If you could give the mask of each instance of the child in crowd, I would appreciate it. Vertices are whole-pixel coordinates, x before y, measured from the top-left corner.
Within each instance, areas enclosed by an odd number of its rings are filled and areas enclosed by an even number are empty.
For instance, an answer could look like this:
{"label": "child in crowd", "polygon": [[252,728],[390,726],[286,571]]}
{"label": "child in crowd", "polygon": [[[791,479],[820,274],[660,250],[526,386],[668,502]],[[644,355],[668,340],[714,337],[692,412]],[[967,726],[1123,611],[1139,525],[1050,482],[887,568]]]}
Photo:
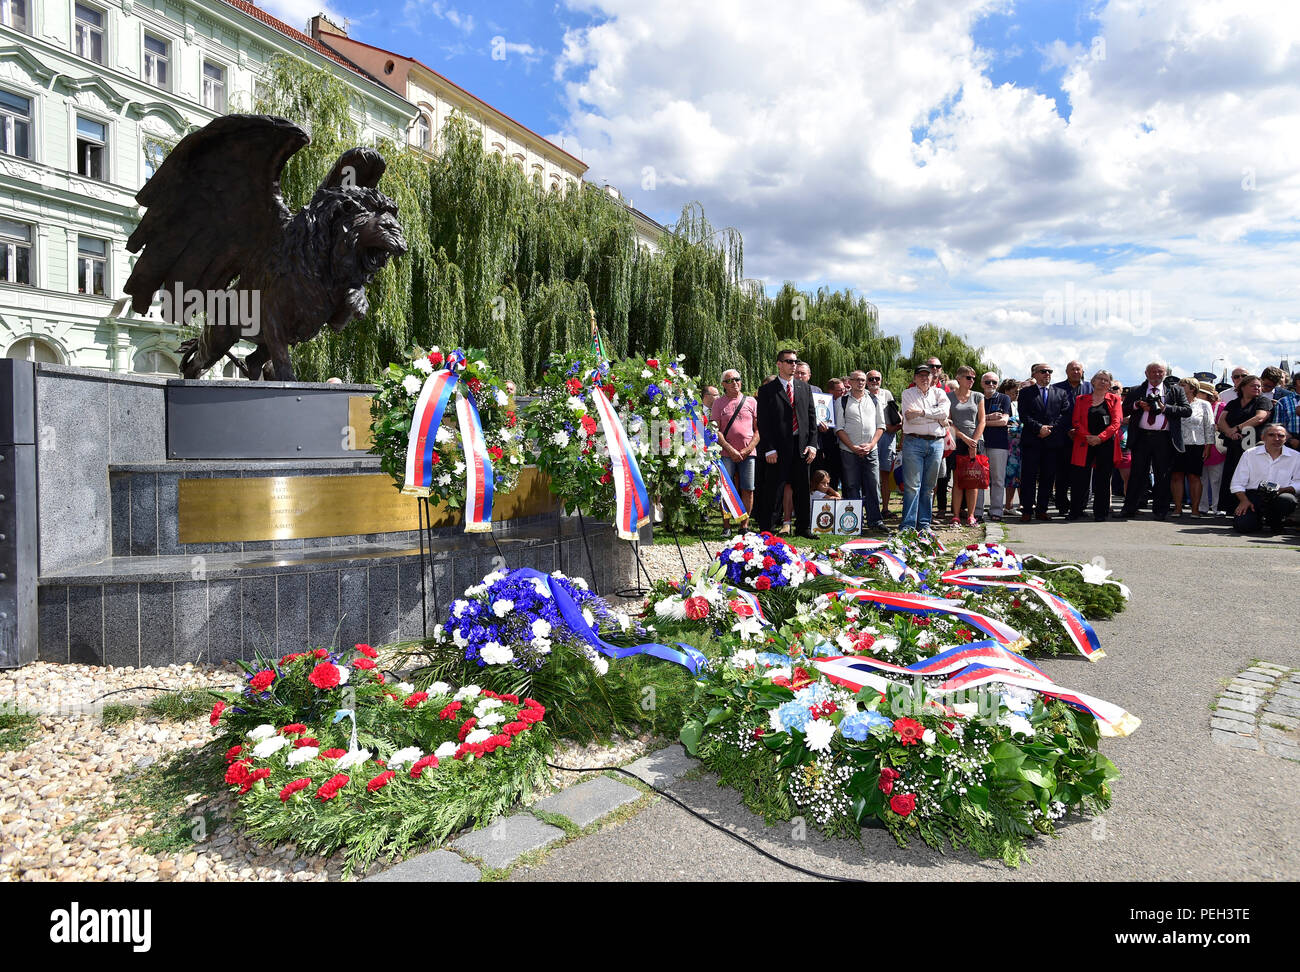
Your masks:
{"label": "child in crowd", "polygon": [[810,496],[811,500],[840,499],[841,495],[831,486],[828,472],[824,470],[815,470],[811,475],[809,486],[810,490]]}

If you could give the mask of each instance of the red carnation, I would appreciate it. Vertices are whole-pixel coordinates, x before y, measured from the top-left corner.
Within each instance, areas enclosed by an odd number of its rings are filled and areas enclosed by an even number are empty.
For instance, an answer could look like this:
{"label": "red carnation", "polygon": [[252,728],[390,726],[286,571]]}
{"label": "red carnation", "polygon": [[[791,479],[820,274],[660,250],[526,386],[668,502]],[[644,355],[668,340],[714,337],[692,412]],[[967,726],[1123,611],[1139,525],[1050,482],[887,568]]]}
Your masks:
{"label": "red carnation", "polygon": [[577,395],[581,393],[582,389],[582,382],[576,378],[570,378],[566,380],[566,387],[570,395]]}
{"label": "red carnation", "polygon": [[671,420],[668,425],[668,430],[670,434],[675,434],[677,431],[676,422]]}
{"label": "red carnation", "polygon": [[214,705],[210,715],[210,725],[216,726],[222,713],[226,707],[225,701],[218,701]]}
{"label": "red carnation", "polygon": [[449,720],[455,717],[457,712],[461,709],[462,705],[461,701],[454,701],[445,706],[440,712],[438,717],[442,720]]}
{"label": "red carnation", "polygon": [[351,664],[354,668],[362,670],[368,670],[376,668],[376,663],[369,658],[357,658],[352,661]]}
{"label": "red carnation", "polygon": [[365,655],[367,658],[374,659],[378,658],[378,652],[367,644],[358,644],[354,647],[359,653]]}
{"label": "red carnation", "polygon": [[294,723],[286,725],[279,730],[280,734],[286,735],[291,734],[299,735],[305,732],[307,728],[305,724],[299,723]]}
{"label": "red carnation", "polygon": [[964,642],[970,642],[975,634],[969,629],[963,628],[959,628],[955,633],[957,637],[961,639]]}
{"label": "red carnation", "polygon": [[435,351],[428,354],[428,359],[431,364],[436,367],[440,366],[443,362],[443,356],[441,352]]}
{"label": "red carnation", "polygon": [[230,785],[239,785],[247,782],[250,774],[248,768],[249,759],[241,759],[232,763],[228,768],[224,776],[225,782]]}
{"label": "red carnation", "polygon": [[432,767],[436,768],[438,765],[438,758],[431,754],[418,759],[412,766],[409,773],[411,779],[419,779],[423,771],[427,767]]}
{"label": "red carnation", "polygon": [[293,794],[302,790],[311,785],[311,778],[301,778],[288,783],[280,792],[280,798],[282,802],[286,802]]}
{"label": "red carnation", "polygon": [[598,427],[596,421],[589,415],[583,415],[580,421],[584,430],[589,435],[594,435],[597,431]]}
{"label": "red carnation", "polygon": [[733,545],[733,550],[739,551],[744,549],[744,543],[738,542]]}
{"label": "red carnation", "polygon": [[[520,701],[517,695],[507,693],[507,694],[494,695],[492,696],[502,701],[515,705],[519,705]],[[483,694],[487,694],[486,690]]]}
{"label": "red carnation", "polygon": [[267,778],[271,772],[270,768],[264,767],[263,767],[250,771],[248,778],[249,783],[259,780]]}
{"label": "red carnation", "polygon": [[521,733],[528,729],[528,723],[521,721],[516,721],[505,724],[502,728],[502,733],[508,736],[512,737]]}
{"label": "red carnation", "polygon": [[463,743],[468,734],[471,732],[477,723],[477,717],[471,717],[463,724],[458,733],[458,741]]}
{"label": "red carnation", "polygon": [[609,484],[612,480],[611,474],[607,471],[600,476],[599,482],[602,484]]}
{"label": "red carnation", "polygon": [[698,487],[694,489],[694,494],[697,499],[703,497],[703,489]]}
{"label": "red carnation", "polygon": [[291,663],[301,657],[303,657],[303,653],[291,653],[283,656],[280,660],[280,664],[282,667]]}
{"label": "red carnation", "polygon": [[411,694],[403,703],[405,707],[413,709],[422,702],[426,700],[428,696],[425,692],[419,691]]}
{"label": "red carnation", "polygon": [[509,427],[514,427],[517,422],[517,416],[515,411],[511,410],[507,412],[507,423]]}
{"label": "red carnation", "polygon": [[864,632],[857,637],[856,644],[857,650],[862,651],[869,650],[875,643],[875,636],[869,633]]}
{"label": "red carnation", "polygon": [[492,446],[487,450],[494,462],[500,462],[503,455],[503,450],[497,446]]}
{"label": "red carnation", "polygon": [[318,659],[324,659],[328,657],[330,653],[325,649],[319,648],[310,653],[312,656]]}
{"label": "red carnation", "polygon": [[770,589],[772,585],[771,578],[764,575],[757,578],[754,585],[756,589],[761,591]]}
{"label": "red carnation", "polygon": [[332,748],[321,751],[318,755],[318,758],[323,759],[336,759],[345,755],[346,751],[339,748]]}
{"label": "red carnation", "polygon": [[319,742],[318,738],[305,736],[293,741],[293,748],[303,748],[311,746],[318,746]]}
{"label": "red carnation", "polygon": [[924,732],[924,727],[918,722],[908,717],[903,717],[894,721],[892,729],[903,745],[916,745],[920,743]]}
{"label": "red carnation", "polygon": [[748,563],[753,560],[754,556],[753,551],[746,550],[743,555],[743,560]]}
{"label": "red carnation", "polygon": [[1022,603],[1020,599],[1017,598],[1012,600],[1012,608],[1018,608],[1022,606]]}
{"label": "red carnation", "polygon": [[242,745],[235,745],[228,750],[225,755],[226,761],[229,763],[233,762],[243,750]]}
{"label": "red carnation", "polygon": [[441,460],[440,454],[435,450],[430,453],[429,458],[431,464],[439,464]]}
{"label": "red carnation", "polygon": [[340,681],[339,671],[337,666],[331,663],[324,662],[317,665],[310,674],[308,679],[310,683],[322,690],[327,690],[337,687]]}
{"label": "red carnation", "polygon": [[909,794],[897,794],[892,796],[890,800],[890,808],[897,814],[904,817],[909,815],[914,810],[916,802],[916,798],[915,794],[907,793]]}
{"label": "red carnation", "polygon": [[536,700],[530,697],[525,697],[522,702],[526,707],[539,710],[544,712],[544,706]]}
{"label": "red carnation", "polygon": [[377,791],[387,785],[396,775],[395,771],[387,770],[384,771],[367,782],[367,790],[372,793]]}
{"label": "red carnation", "polygon": [[709,605],[707,600],[701,596],[696,596],[687,599],[685,602],[685,612],[688,619],[695,620],[700,620],[706,618],[709,613]]}
{"label": "red carnation", "polygon": [[646,359],[646,362],[649,368],[653,369],[657,369],[659,367],[659,363],[658,359]]}

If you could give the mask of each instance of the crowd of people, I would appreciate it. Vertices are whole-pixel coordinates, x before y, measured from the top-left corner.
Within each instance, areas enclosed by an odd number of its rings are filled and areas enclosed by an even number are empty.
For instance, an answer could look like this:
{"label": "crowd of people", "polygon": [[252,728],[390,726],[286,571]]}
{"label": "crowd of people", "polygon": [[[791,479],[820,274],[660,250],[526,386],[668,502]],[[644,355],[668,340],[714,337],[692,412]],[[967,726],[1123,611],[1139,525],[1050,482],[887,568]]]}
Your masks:
{"label": "crowd of people", "polygon": [[[1300,379],[1272,366],[1255,375],[1234,367],[1231,387],[1170,375],[1163,361],[1148,364],[1143,382],[1124,388],[1107,369],[1096,369],[1088,379],[1082,362],[1069,361],[1061,381],[1047,363],[1035,363],[1024,381],[959,366],[950,379],[934,356],[916,367],[912,382],[896,399],[877,370],[855,371],[814,386],[809,365],[788,348],[777,355],[777,371],[752,395],[744,393],[740,371],[724,371],[720,388],[706,387],[704,403],[720,433],[725,466],[758,528],[811,537],[810,499],[841,496],[861,500],[866,530],[888,529],[890,493],[896,485],[902,492],[901,528],[929,529],[936,520],[968,525],[1018,516],[1021,523],[1053,519],[1129,519],[1148,507],[1153,519],[1225,517],[1238,532],[1279,532],[1296,509],[1300,483]],[[829,396],[834,422],[818,416],[815,396]]]}

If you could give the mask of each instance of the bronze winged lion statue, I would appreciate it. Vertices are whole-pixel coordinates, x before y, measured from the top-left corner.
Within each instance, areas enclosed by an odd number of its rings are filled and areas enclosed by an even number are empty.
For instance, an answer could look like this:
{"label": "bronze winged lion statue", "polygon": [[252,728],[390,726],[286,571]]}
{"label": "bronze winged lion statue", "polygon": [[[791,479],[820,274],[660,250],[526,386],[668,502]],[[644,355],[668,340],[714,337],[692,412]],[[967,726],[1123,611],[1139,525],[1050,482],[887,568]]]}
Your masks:
{"label": "bronze winged lion statue", "polygon": [[[147,210],[126,244],[131,253],[142,251],[125,286],[137,314],[148,311],[156,291],[163,290],[163,316],[172,323],[192,320],[197,309],[207,308],[200,337],[181,344],[183,377],[196,378],[227,355],[241,337],[257,345],[240,366],[251,379],[294,381],[289,347],[316,336],[326,323],[338,331],[369,310],[365,287],[390,259],[407,251],[395,203],[376,188],[387,166],[375,150],[355,147],[342,155],[303,210],[291,215],[280,192],[280,177],[286,161],[311,140],[304,130],[284,118],[262,115],[228,115],[183,138],[135,198]],[[222,309],[256,307],[256,315],[219,313]]]}

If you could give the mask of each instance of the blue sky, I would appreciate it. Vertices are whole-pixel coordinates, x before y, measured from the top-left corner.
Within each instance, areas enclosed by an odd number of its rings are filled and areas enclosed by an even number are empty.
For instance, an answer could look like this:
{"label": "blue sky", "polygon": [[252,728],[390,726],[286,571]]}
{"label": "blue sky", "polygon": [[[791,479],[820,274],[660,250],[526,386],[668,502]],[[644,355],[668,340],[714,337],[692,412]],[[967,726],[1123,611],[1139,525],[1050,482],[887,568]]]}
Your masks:
{"label": "blue sky", "polygon": [[[467,3],[449,0],[328,0],[327,10],[348,20],[352,37],[417,58],[589,163],[588,179],[618,185],[636,206],[671,226],[683,205],[697,199],[713,223],[740,228],[746,243],[746,273],[774,289],[783,281],[851,288],[878,303],[884,330],[905,336],[921,321],[934,320],[983,345],[1013,374],[1040,356],[1059,365],[1072,356],[1135,377],[1152,356],[1166,357],[1177,372],[1205,369],[1218,356],[1256,369],[1300,351],[1300,19],[1300,3],[1263,0],[1244,6],[1225,0],[913,0],[905,4],[840,0],[548,0]],[[1129,311],[1062,325],[1049,322],[1052,294],[1138,294],[1151,319],[1136,320]],[[321,7],[319,0],[263,0],[266,7],[299,27]]]}

